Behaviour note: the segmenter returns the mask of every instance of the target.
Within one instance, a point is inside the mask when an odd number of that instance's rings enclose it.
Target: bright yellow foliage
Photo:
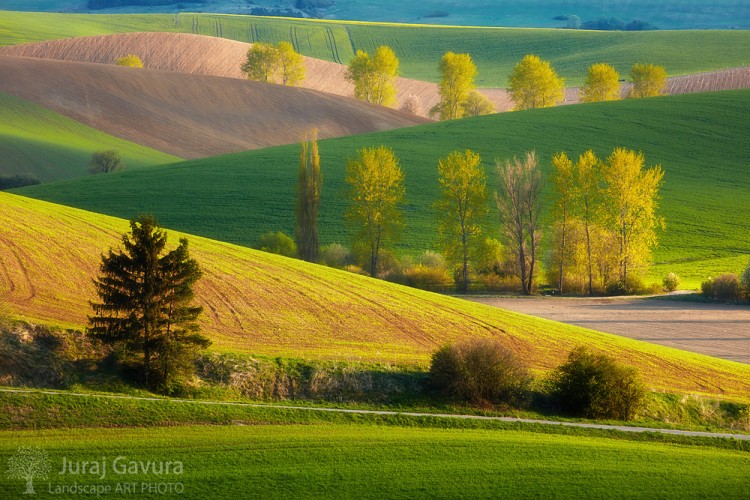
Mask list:
[[[117,65],[130,67],[143,68],[143,63],[141,59],[136,55],[132,54],[128,54],[128,55],[118,58],[116,62]]]
[[[662,95],[666,95],[667,74],[664,67],[651,64],[636,64],[631,68],[630,77],[633,86],[629,93],[629,97],[634,98],[650,97]]]
[[[461,118],[466,110],[462,106],[474,89],[474,80],[478,71],[469,54],[456,54],[448,51],[441,60],[439,67],[441,78],[439,86],[440,103],[432,110],[430,114],[438,114],[441,120]]]
[[[398,74],[399,61],[392,49],[387,46],[381,46],[376,49],[375,55],[371,58],[369,54],[361,50],[357,51],[355,57],[349,62],[345,78],[354,84],[354,96],[363,101],[384,106],[393,106],[396,102],[396,94],[395,79]]]
[[[526,55],[515,67],[509,79],[509,85],[511,94],[518,110],[549,107],[553,106],[564,100],[564,80],[558,76],[548,61],[544,61],[534,55]]]
[[[486,174],[481,164],[480,155],[468,150],[463,153],[454,150],[447,158],[439,160],[438,171],[441,194],[436,204],[438,211],[438,229],[441,239],[441,243],[449,262],[460,267],[462,279],[462,288],[465,292],[468,288],[468,269],[472,254],[482,241],[482,228],[488,212],[487,203]]]
[[[473,117],[496,113],[496,108],[493,102],[489,98],[475,90],[470,92],[465,101],[461,103],[462,111],[462,115],[466,117]]]
[[[619,82],[620,76],[613,66],[603,63],[599,63],[589,67],[586,80],[581,90],[581,98],[582,102],[596,102],[618,100],[621,98],[620,84]]]
[[[353,248],[366,248],[369,253],[370,275],[376,277],[378,269],[378,259],[381,250],[389,245],[394,240],[402,226],[402,218],[399,206],[405,194],[404,174],[392,149],[383,146],[376,148],[364,148],[358,152],[358,158],[348,162],[346,182],[350,187],[350,205],[345,215],[355,229]]]
[[[269,83],[278,83],[289,86],[295,86],[305,80],[305,69],[303,57],[295,51],[290,43],[281,41],[275,46],[264,43],[254,43],[248,50],[246,60],[240,68],[247,75],[247,79]]]
[[[606,227],[617,235],[618,245],[619,277],[621,283],[627,284],[628,276],[634,271],[640,271],[650,264],[652,248],[657,244],[656,229],[664,226],[664,220],[657,214],[658,206],[658,193],[662,183],[664,173],[660,165],[644,170],[645,159],[643,154],[622,148],[617,148],[608,158],[602,170],[602,179],[604,184],[602,208]]]

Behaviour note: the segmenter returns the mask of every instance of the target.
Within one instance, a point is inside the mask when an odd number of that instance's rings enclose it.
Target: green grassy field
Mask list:
[[[664,65],[671,76],[750,64],[750,31],[663,31],[641,32],[598,32],[567,30],[448,27],[282,19],[210,14],[97,15],[3,12],[0,16],[0,45],[69,37],[135,31],[161,31],[194,33],[251,42],[289,40],[304,55],[347,64],[356,49],[372,50],[380,44],[391,45],[400,58],[402,76],[431,81],[438,80],[437,64],[444,51],[469,52],[479,67],[478,85],[490,87],[505,87],[512,67],[525,55],[532,52],[550,61],[570,86],[580,84],[589,65],[598,62],[612,63],[621,73],[626,73],[635,62],[646,62]]]
[[[750,111],[750,91],[729,92],[577,106],[498,115],[325,141],[320,144],[324,181],[320,219],[321,241],[348,243],[349,231],[343,221],[345,164],[362,147],[383,144],[393,147],[406,173],[405,231],[401,251],[415,253],[436,246],[435,214],[432,204],[437,194],[437,160],[455,149],[471,148],[481,153],[487,170],[494,170],[494,158],[509,158],[535,148],[545,171],[549,171],[551,154],[564,150],[576,155],[589,148],[606,157],[614,147],[623,146],[643,151],[649,165],[661,164],[666,172],[661,204],[667,226],[655,255],[655,280],[670,271],[678,272],[686,287],[697,286],[705,277],[724,271],[739,271],[747,265],[750,244],[747,239],[750,223],[745,215],[750,207],[750,123],[745,119]],[[154,212],[166,226],[229,242],[251,246],[262,232],[281,230],[294,234],[294,194],[298,149],[295,145],[187,162],[178,165],[32,187],[19,191],[25,195],[126,218],[144,210]]]
[[[126,168],[136,169],[180,160],[179,158],[105,134],[34,103],[5,94],[0,93],[0,148],[2,155],[0,162],[0,175],[31,174],[43,181],[49,181],[81,176],[86,174],[91,155],[95,151],[105,149],[115,149],[119,151]]]
[[[37,491],[46,492],[70,484],[111,486],[113,492],[124,483],[149,484],[180,483],[185,498],[215,498],[237,495],[264,498],[520,497],[638,497],[655,496],[681,498],[688,496],[740,497],[746,493],[750,454],[740,451],[668,444],[623,441],[597,437],[552,435],[510,430],[503,431],[390,427],[337,424],[279,425],[258,424],[249,426],[100,429],[0,432],[0,456],[5,464],[22,445],[45,449],[52,469],[48,479],[35,480]],[[127,473],[118,465],[125,461],[162,462],[181,462],[181,474]],[[106,476],[61,474],[63,462],[107,461]],[[25,482],[1,476],[0,495],[7,497],[23,493]]]

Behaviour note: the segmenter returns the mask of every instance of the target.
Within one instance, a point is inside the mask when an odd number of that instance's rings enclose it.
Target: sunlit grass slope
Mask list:
[[[125,480],[141,487],[154,481],[179,482],[183,488],[180,498],[221,498],[242,495],[263,498],[457,498],[553,497],[598,498],[617,496],[682,498],[687,497],[741,498],[745,496],[750,463],[747,452],[698,446],[624,441],[601,437],[553,435],[514,430],[440,429],[331,424],[269,425],[263,423],[244,426],[201,426],[154,428],[43,430],[0,433],[0,459],[7,462],[20,447],[42,447],[48,454],[53,471],[49,480],[36,487],[42,491],[71,483],[109,485],[112,491]],[[182,475],[115,474],[112,462],[116,456],[152,463],[182,462]],[[103,461],[106,457],[108,468],[104,478],[59,476],[64,456],[68,462]],[[24,490],[24,482],[1,475],[0,496],[13,499]]]
[[[119,151],[126,168],[137,168],[178,161],[181,159],[153,149],[111,136],[28,101],[0,93],[0,175],[30,174],[42,181],[56,180],[81,176],[86,173],[91,156],[94,151],[106,149],[115,149]]]
[[[248,42],[262,41],[266,42],[289,41],[304,55],[347,64],[357,49],[371,51],[381,44],[391,45],[401,60],[401,76],[432,81],[438,80],[437,64],[444,51],[469,52],[479,66],[479,86],[505,87],[513,65],[526,54],[533,53],[549,60],[570,85],[580,84],[585,76],[586,68],[595,62],[608,62],[625,74],[635,62],[647,62],[664,65],[671,76],[750,64],[750,31],[710,31],[592,32],[575,30],[525,29],[428,26],[353,22],[300,20],[231,15],[203,14],[104,15],[3,12],[0,16],[0,44],[13,44],[68,37],[139,31],[158,31],[181,32],[223,37]]]
[[[190,237],[191,251],[206,273],[196,290],[205,311],[201,325],[215,343],[214,349],[299,358],[359,359],[388,362],[425,364],[438,345],[469,335],[499,338],[538,370],[548,370],[562,361],[572,347],[583,344],[609,353],[640,369],[650,388],[671,392],[719,395],[733,400],[750,398],[750,366],[681,351],[508,312],[454,298],[424,292],[199,237]],[[21,317],[79,327],[85,325],[90,300],[95,298],[92,282],[103,252],[119,243],[119,235],[127,229],[126,221],[4,193],[0,195],[0,272],[0,299]],[[175,245],[180,234],[170,233],[171,242]]]
[[[509,158],[535,148],[545,171],[549,172],[552,153],[565,150],[576,156],[591,147],[602,157],[621,146],[643,151],[649,165],[661,164],[666,173],[660,206],[667,225],[655,253],[657,279],[674,270],[682,277],[684,286],[696,286],[709,275],[745,269],[750,251],[750,146],[750,90],[572,106],[497,115],[324,141],[320,145],[324,180],[319,229],[323,242],[349,243],[349,231],[342,218],[346,206],[344,178],[347,159],[355,156],[358,148],[384,144],[394,149],[406,174],[405,228],[401,250],[414,253],[436,247],[436,224],[433,203],[438,193],[437,161],[453,150],[470,148],[481,153],[488,171],[494,172],[494,158]],[[224,241],[251,246],[262,232],[282,230],[294,234],[294,188],[297,174],[298,146],[287,146],[188,162],[178,165],[23,189],[25,195],[122,217],[131,217],[143,209],[155,213],[170,227]],[[494,216],[489,219],[489,227],[498,226]],[[491,191],[496,189],[494,177],[490,175]]]

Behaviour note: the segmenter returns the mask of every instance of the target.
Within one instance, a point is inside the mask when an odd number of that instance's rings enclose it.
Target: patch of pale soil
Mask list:
[[[651,299],[627,298],[558,298],[544,297],[536,298],[470,297],[469,300],[513,311],[671,347],[750,364],[750,306],[696,303],[686,301]]]

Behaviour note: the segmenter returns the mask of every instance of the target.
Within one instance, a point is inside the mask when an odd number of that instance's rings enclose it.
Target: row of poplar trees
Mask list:
[[[553,155],[553,221],[545,225],[541,215],[545,201],[542,195],[545,182],[536,154],[531,151],[523,158],[495,162],[498,182],[494,197],[499,231],[504,247],[506,270],[518,277],[523,294],[532,293],[537,278],[544,228],[551,229],[551,279],[561,292],[592,293],[614,283],[628,291],[632,288],[633,274],[641,274],[650,263],[652,250],[657,242],[657,230],[665,225],[658,213],[659,192],[664,174],[660,166],[646,168],[644,154],[618,147],[605,160],[587,150],[574,163],[565,152]],[[478,153],[454,151],[438,162],[440,193],[435,205],[440,246],[446,258],[457,270],[459,290],[468,291],[473,264],[482,258],[489,213],[487,176]],[[384,146],[364,149],[348,163],[346,181],[349,187],[349,206],[345,216],[354,228],[353,245],[369,253],[369,274],[377,277],[381,250],[394,241],[404,224],[400,207],[405,193],[404,174],[392,150]],[[321,174],[317,143],[314,136],[302,144],[298,179],[296,239],[300,258],[313,262],[318,258],[317,212],[320,202]]]

